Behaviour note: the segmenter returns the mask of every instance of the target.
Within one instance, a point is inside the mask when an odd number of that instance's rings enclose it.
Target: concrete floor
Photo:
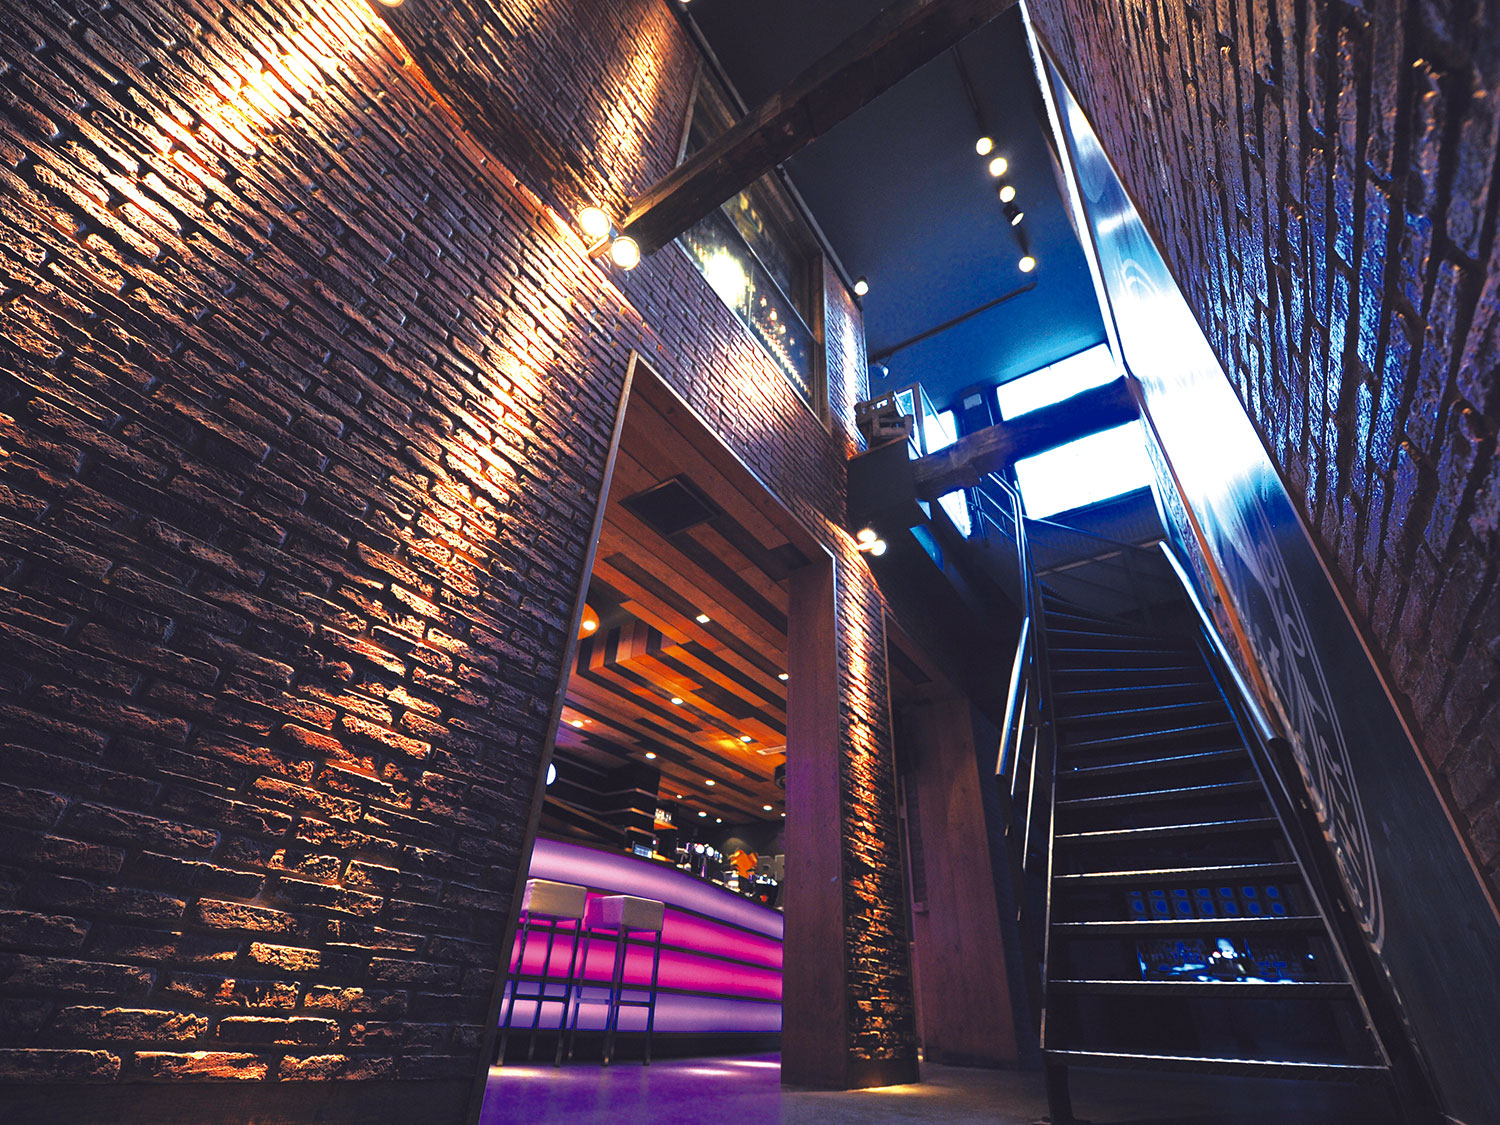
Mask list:
[[[744,1057],[664,1060],[645,1067],[627,1061],[608,1068],[589,1063],[563,1067],[515,1065],[492,1069],[480,1125],[665,1122],[718,1125],[872,1125],[884,1122],[935,1122],[956,1125],[1034,1125],[1047,1113],[1040,1074],[923,1064],[921,1084],[848,1092],[819,1092],[781,1088],[777,1054]],[[1185,1075],[1155,1077],[1120,1072],[1076,1071],[1072,1082],[1076,1114],[1099,1125],[1264,1125],[1269,1118],[1282,1125],[1395,1125],[1382,1097],[1346,1087],[1285,1081],[1227,1079]]]

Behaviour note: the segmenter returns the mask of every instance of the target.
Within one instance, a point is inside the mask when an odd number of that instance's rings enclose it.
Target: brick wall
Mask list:
[[[1500,17],[1493,5],[1403,0],[1361,3],[1221,0],[1216,3],[1034,0],[1033,15],[1157,239],[1351,604],[1368,643],[1397,694],[1493,892],[1500,893],[1500,475],[1495,439],[1500,424],[1500,244],[1494,236],[1500,191],[1492,190],[1500,125]]]
[[[133,4],[6,1],[0,9],[0,583],[0,1081],[250,1080],[284,1089],[306,1079],[448,1080],[456,1106],[479,1065],[486,1010],[610,430],[630,350],[639,350],[819,535],[843,550],[843,466],[862,369],[863,335],[848,299],[836,308],[832,434],[811,415],[675,247],[625,277],[588,262],[567,218],[582,201],[617,204],[671,163],[687,97],[687,47],[665,3],[412,5],[391,17],[409,49],[361,0],[134,0]],[[876,593],[861,562],[840,562],[841,618],[868,671],[847,686],[848,752],[889,759]],[[870,1010],[856,1051],[910,1051],[904,955],[890,921],[859,939]],[[850,805],[860,853],[899,888],[890,778],[876,770]]]

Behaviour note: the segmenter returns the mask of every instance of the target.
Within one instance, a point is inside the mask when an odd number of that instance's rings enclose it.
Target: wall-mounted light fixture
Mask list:
[[[862,276],[854,281],[853,290],[856,296],[863,297],[869,292],[869,284],[866,278]]]
[[[856,545],[859,551],[878,557],[884,554],[887,548],[885,541],[879,537],[873,529],[868,527],[859,531],[856,536]]]
[[[589,206],[580,210],[576,217],[580,228],[590,243],[588,253],[592,259],[607,251],[614,264],[625,270],[631,270],[639,263],[641,256],[639,245],[633,238],[621,234],[605,211],[595,206]]]

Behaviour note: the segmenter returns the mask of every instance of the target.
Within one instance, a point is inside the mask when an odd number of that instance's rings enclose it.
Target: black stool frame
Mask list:
[[[527,1062],[534,1058],[535,1044],[543,1003],[561,1003],[561,1012],[557,1028],[558,1040],[554,1061],[555,1066],[561,1064],[570,1011],[575,997],[573,992],[580,984],[577,978],[580,961],[579,953],[586,940],[581,919],[566,919],[548,915],[536,915],[527,910],[521,914],[520,941],[514,971],[509,974],[509,995],[500,1024],[501,1031],[496,1054],[496,1064],[502,1066],[515,1003],[519,999],[536,1001],[528,1034]],[[571,924],[572,951],[561,998],[547,995],[551,958],[555,942],[565,922]],[[523,993],[520,987],[527,978],[524,972],[524,960],[527,944],[532,930],[546,927],[547,945],[536,991]]]

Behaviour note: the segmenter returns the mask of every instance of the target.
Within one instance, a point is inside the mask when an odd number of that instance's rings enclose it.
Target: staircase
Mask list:
[[[1351,973],[1339,931],[1325,911],[1329,884],[1309,862],[1300,824],[1271,770],[1265,725],[1203,628],[1200,612],[1162,553],[1120,543],[1095,554],[1120,559],[1120,572],[1106,579],[1074,566],[1054,589],[1036,563],[1028,542],[1050,531],[1023,517],[1013,493],[1010,520],[991,512],[990,523],[1012,539],[1026,617],[1012,681],[999,765],[1024,958],[1036,969],[1034,1001],[1054,1123],[1072,1121],[1066,1072],[1076,1066],[1385,1083],[1392,1081],[1390,1058]],[[1155,592],[1131,602],[1126,590]]]

